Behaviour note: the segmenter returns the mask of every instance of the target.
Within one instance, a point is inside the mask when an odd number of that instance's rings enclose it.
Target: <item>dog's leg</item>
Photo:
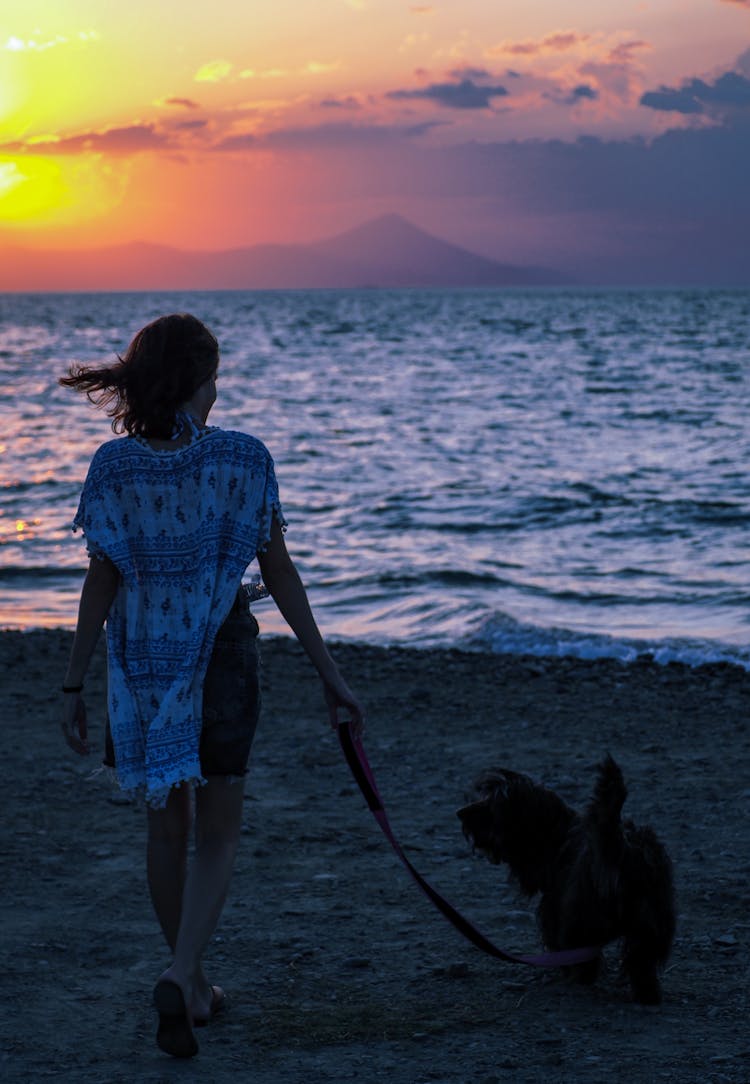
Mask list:
[[[538,924],[545,946],[553,952],[568,948],[578,948],[590,943],[591,936],[585,927],[585,906],[583,901],[562,901],[554,890],[543,895],[537,909]],[[601,967],[601,957],[583,963],[563,968],[563,973],[572,980],[582,984],[591,985],[597,980]],[[579,920],[582,916],[584,920],[583,925]],[[566,920],[572,917],[572,921]]]
[[[642,1004],[656,1005],[661,1003],[662,997],[658,969],[654,956],[653,950],[639,942],[626,938],[623,943],[622,958],[622,971],[629,980],[634,1000]]]

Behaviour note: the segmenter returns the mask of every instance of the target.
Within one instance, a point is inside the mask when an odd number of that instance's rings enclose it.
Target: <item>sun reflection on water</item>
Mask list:
[[[1,517],[0,520],[0,545],[30,541],[37,537],[37,528],[42,524],[42,518],[29,519],[17,518],[7,523],[3,523]],[[0,517],[2,516],[2,511],[0,511]]]

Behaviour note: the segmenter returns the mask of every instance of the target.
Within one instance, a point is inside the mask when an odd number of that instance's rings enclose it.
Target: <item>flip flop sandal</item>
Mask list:
[[[159,1015],[159,1022],[156,1039],[158,1047],[166,1053],[179,1058],[190,1058],[198,1053],[199,1047],[192,1030],[192,1025],[182,989],[174,982],[165,979],[159,981],[154,988],[153,995],[154,1005]]]

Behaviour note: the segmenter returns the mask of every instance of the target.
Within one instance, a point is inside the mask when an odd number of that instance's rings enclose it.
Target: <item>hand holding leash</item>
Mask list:
[[[348,726],[355,740],[360,741],[363,734],[365,718],[363,707],[357,698],[351,691],[345,681],[339,675],[335,681],[324,681],[324,693],[329,712],[329,718],[332,728],[336,729],[341,726]],[[339,718],[339,714],[342,710],[348,713],[348,719],[344,720]]]

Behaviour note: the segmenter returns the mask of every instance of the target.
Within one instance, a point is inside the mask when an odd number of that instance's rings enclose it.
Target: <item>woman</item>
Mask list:
[[[158,1045],[169,1054],[186,1058],[198,1052],[193,1026],[206,1022],[223,1006],[224,992],[206,980],[200,961],[224,904],[240,832],[244,776],[258,711],[255,623],[240,585],[244,569],[257,556],[264,583],[322,679],[331,725],[347,720],[358,737],[363,729],[363,709],[341,676],[318,631],[303,586],[283,540],[284,523],[271,457],[262,443],[247,435],[205,425],[215,399],[219,351],[215,336],[192,315],[170,315],[155,320],[136,335],[123,358],[109,368],[73,367],[61,383],[86,393],[93,402],[107,407],[115,431],[129,434],[101,445],[90,464],[74,526],[83,529],[91,560],[82,591],[76,632],[64,684],[63,729],[68,744],[79,754],[89,754],[86,711],[81,694],[86,671],[105,618],[108,644],[108,703],[115,768],[121,787],[146,794],[148,814],[147,874],[152,903],[175,959],[154,987],[154,1001],[159,1014]],[[189,871],[186,858],[194,805],[195,851]]]

